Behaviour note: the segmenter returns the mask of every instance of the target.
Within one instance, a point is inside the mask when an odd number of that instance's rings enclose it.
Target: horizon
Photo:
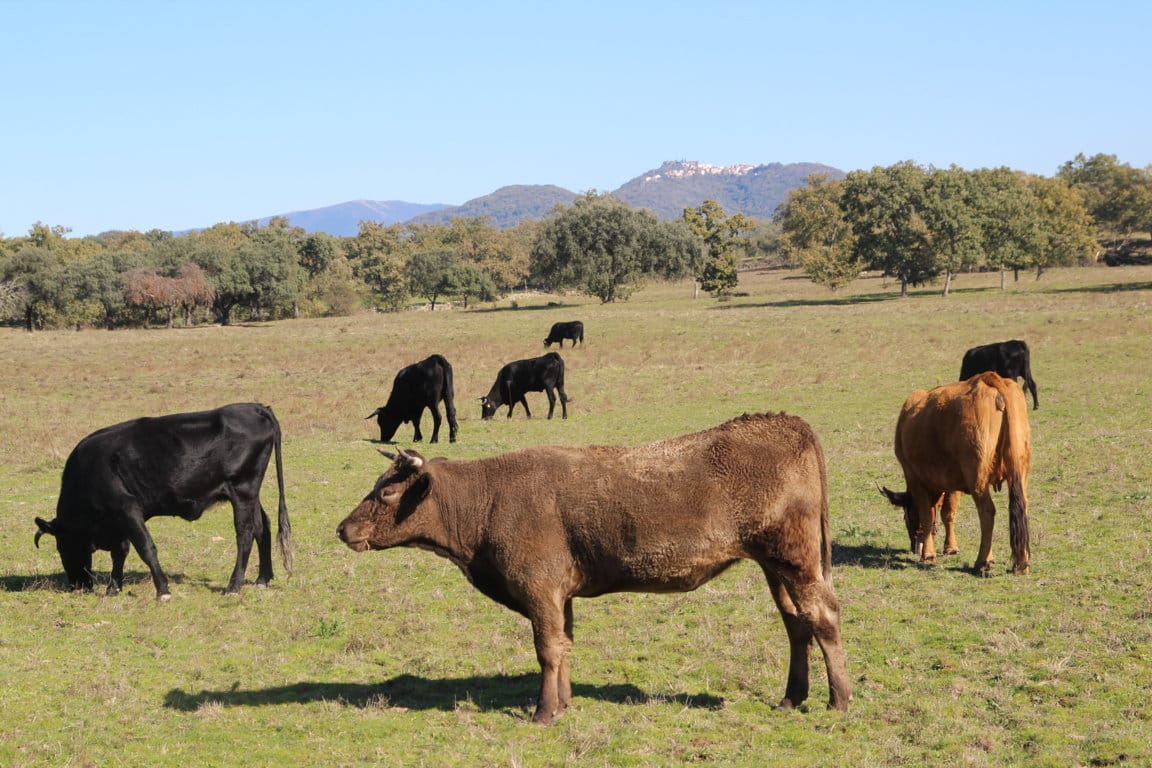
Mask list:
[[[112,230],[184,230],[363,201],[455,206],[511,185],[554,185],[576,193],[611,190],[675,157],[715,166],[818,163],[849,172],[909,160],[928,167],[1001,167],[1050,177],[1077,155],[1109,154],[1134,167],[1152,166],[1152,146],[1144,137],[1152,110],[1141,98],[1143,71],[1099,52],[1098,40],[1120,40],[1152,22],[1152,6],[1119,1],[1085,10],[1070,3],[979,4],[958,10],[897,3],[876,10],[833,1],[782,10],[734,1],[700,7],[677,3],[585,4],[577,11],[509,2],[428,10],[345,0],[314,8],[264,2],[225,5],[214,0],[191,7],[128,3],[111,6],[61,1],[4,6],[5,27],[17,31],[0,52],[9,118],[3,130],[0,235],[23,236],[36,222],[68,228],[74,238]]]

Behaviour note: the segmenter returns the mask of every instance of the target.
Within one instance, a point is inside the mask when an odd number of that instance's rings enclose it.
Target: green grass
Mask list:
[[[470,312],[411,313],[182,330],[0,333],[0,766],[428,765],[1065,766],[1146,765],[1152,758],[1147,700],[1152,688],[1152,397],[1152,267],[1059,270],[1000,289],[996,275],[961,276],[948,300],[931,288],[901,301],[894,286],[872,277],[835,296],[785,271],[742,275],[743,296],[724,303],[692,298],[690,285],[657,285],[616,307],[576,297],[528,296]],[[785,683],[786,637],[757,567],[742,564],[690,595],[622,594],[577,602],[573,707],[552,727],[530,725],[538,672],[527,621],[474,592],[454,566],[424,551],[354,554],[337,541],[333,528],[370,489],[382,466],[366,414],[382,403],[397,368],[438,351],[454,363],[461,442],[421,448],[430,454],[469,459],[536,444],[642,443],[711,426],[746,411],[784,410],[807,418],[823,440],[829,468],[835,571],[855,698],[848,714],[827,712],[823,664],[814,655],[812,705],[801,712],[774,712]],[[222,596],[234,554],[230,513],[219,507],[194,524],[163,517],[149,523],[174,590],[172,603],[157,604],[147,571],[133,552],[123,596],[65,592],[55,547],[32,548],[33,516],[53,516],[62,462],[79,438],[102,426],[139,415],[201,409],[243,399],[271,403],[283,424],[287,494],[296,543],[296,574],[233,598]],[[961,554],[924,569],[909,554],[900,514],[879,497],[874,482],[903,487],[891,446],[895,417],[908,391],[953,380],[965,348],[1010,337],[1029,341],[1042,407],[1030,414],[1035,444],[1031,484],[1032,576],[980,579],[968,574],[979,538],[973,505],[965,500],[958,523]],[[579,318],[587,325],[587,348],[565,351],[571,418],[547,422],[544,396],[529,395],[535,418],[479,420],[479,404],[501,363],[537,354],[551,322]],[[1008,564],[1005,498],[992,553]],[[98,552],[95,569],[106,580],[110,560]]]

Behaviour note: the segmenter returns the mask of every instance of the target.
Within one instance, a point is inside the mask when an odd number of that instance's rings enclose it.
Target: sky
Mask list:
[[[976,168],[1004,166],[1049,177],[1077,155],[1111,154],[1132,167],[1152,166],[1152,67],[1145,52],[1152,2],[1136,1],[825,2],[630,0],[565,2],[323,1],[0,0],[0,235],[21,236],[38,221],[83,236],[110,230],[180,230],[328,206],[359,199],[457,205],[510,184],[554,184],[574,192],[609,191],[671,159],[718,165],[814,162],[849,171],[911,160],[924,166]]]

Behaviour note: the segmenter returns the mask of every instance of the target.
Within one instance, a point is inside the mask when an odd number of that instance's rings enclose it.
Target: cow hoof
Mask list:
[[[167,602],[171,601],[172,597],[170,593],[165,593],[157,595],[157,601],[162,602]]]
[[[949,547],[944,550],[943,555],[957,555],[960,551],[958,547]]]

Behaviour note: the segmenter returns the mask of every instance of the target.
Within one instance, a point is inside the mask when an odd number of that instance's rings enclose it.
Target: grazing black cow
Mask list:
[[[532,417],[525,396],[525,392],[544,391],[549,401],[548,420],[553,417],[556,398],[554,388],[559,394],[563,418],[567,418],[566,406],[568,398],[564,390],[564,361],[558,353],[550,352],[540,357],[514,361],[503,366],[498,373],[496,380],[487,396],[481,398],[483,420],[491,419],[500,405],[508,405],[508,415],[510,419],[516,403],[522,404],[527,417]]]
[[[1030,357],[1028,345],[1023,340],[1010,340],[971,348],[964,354],[959,381],[965,381],[979,373],[991,371],[1014,381],[1019,378],[1023,378],[1027,388],[1031,393],[1034,404],[1034,409],[1038,409],[1038,401],[1037,388],[1030,371]]]
[[[433,420],[433,432],[429,443],[437,443],[441,420],[439,405],[443,399],[450,430],[450,442],[457,442],[458,427],[454,403],[452,367],[443,356],[435,354],[419,362],[402,368],[395,377],[390,395],[386,404],[372,412],[367,418],[377,417],[381,442],[391,442],[401,423],[410,422],[414,425],[414,442],[419,442],[423,439],[420,422],[425,407],[431,412]]]
[[[69,455],[64,468],[55,520],[37,519],[36,546],[44,533],[53,535],[71,588],[92,590],[92,552],[108,549],[113,560],[107,595],[117,595],[122,587],[125,560],[131,543],[150,570],[159,600],[170,600],[169,583],[158,562],[156,547],[144,522],[155,516],[177,516],[193,522],[211,505],[227,500],[232,502],[238,553],[226,593],[240,591],[254,539],[260,559],[257,585],[265,585],[273,578],[270,521],[260,502],[259,493],[270,458],[274,452],[278,486],[278,541],[286,570],[292,568],[291,531],[284,498],[280,426],[270,407],[254,403],[237,403],[206,411],[140,418],[100,429],[81,440]]]
[[[544,340],[544,345],[547,349],[553,343],[558,343],[561,349],[563,347],[563,342],[566,338],[572,340],[572,346],[575,347],[577,343],[582,343],[584,334],[583,322],[579,321],[572,321],[570,322],[557,322],[552,325],[549,334]]]

